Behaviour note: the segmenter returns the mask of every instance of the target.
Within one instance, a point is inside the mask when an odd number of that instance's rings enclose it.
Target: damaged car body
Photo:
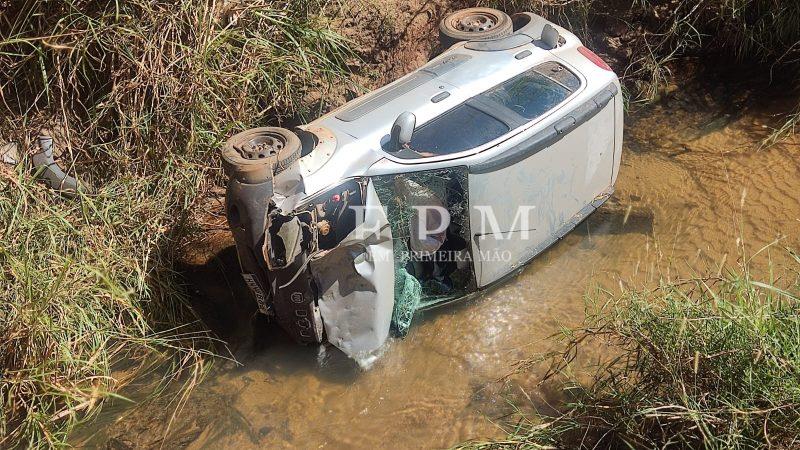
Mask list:
[[[464,38],[419,69],[386,86],[357,99],[294,131],[278,128],[255,128],[232,137],[223,148],[223,163],[229,177],[226,210],[244,277],[262,312],[273,319],[297,342],[309,344],[327,341],[364,365],[372,361],[390,334],[405,335],[416,311],[471,296],[517,273],[528,262],[571,230],[611,196],[621,159],[623,108],[618,79],[608,66],[571,33],[530,12],[509,17],[498,11],[477,8],[448,15]],[[480,35],[500,20],[508,17],[508,32],[496,29],[488,39]],[[475,25],[475,39],[466,39]]]

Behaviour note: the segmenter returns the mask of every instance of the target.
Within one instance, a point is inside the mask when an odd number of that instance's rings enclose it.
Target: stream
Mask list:
[[[735,265],[738,260],[777,240],[773,247],[759,255],[780,262],[784,246],[797,248],[800,241],[800,140],[797,136],[764,150],[756,148],[795,99],[775,88],[756,90],[746,88],[747,76],[734,81],[718,76],[697,75],[671,87],[656,104],[631,107],[627,117],[621,173],[612,200],[526,268],[521,275],[480,298],[420,313],[404,339],[392,339],[373,369],[364,372],[334,348],[299,347],[275,329],[251,331],[247,319],[251,307],[243,303],[230,238],[223,226],[209,234],[206,247],[197,250],[187,276],[206,305],[201,314],[231,343],[236,361],[219,361],[174,418],[175,400],[168,397],[133,408],[123,401],[109,406],[74,439],[74,445],[113,448],[393,448],[448,447],[465,440],[504,435],[498,424],[517,409],[548,411],[560,396],[556,389],[536,386],[543,373],[536,371],[498,381],[512,370],[514,362],[558,346],[548,338],[563,326],[578,325],[584,316],[584,296],[601,286],[616,294],[625,286],[652,286],[661,278],[718,271],[720,264]],[[587,365],[603,356],[602,348],[587,348],[579,364]],[[208,208],[219,210],[218,198]]]

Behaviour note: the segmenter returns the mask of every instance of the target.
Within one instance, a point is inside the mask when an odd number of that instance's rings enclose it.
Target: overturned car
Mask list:
[[[329,342],[362,363],[369,363],[391,333],[405,335],[416,311],[470,296],[517,273],[529,261],[571,230],[612,195],[621,157],[623,110],[618,79],[608,66],[571,33],[530,12],[509,16],[493,9],[475,8],[449,14],[440,25],[442,44],[451,47],[419,69],[386,86],[357,99],[294,131],[278,128],[253,128],[230,138],[223,150],[223,163],[229,178],[226,209],[244,278],[261,310],[300,343]]]

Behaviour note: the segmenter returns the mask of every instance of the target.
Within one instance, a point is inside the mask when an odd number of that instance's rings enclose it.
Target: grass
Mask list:
[[[29,149],[40,127],[57,128],[61,163],[93,189],[77,199],[62,199],[34,183],[24,165],[0,169],[0,399],[0,447],[32,446],[37,447],[64,446],[71,429],[92,416],[132,378],[161,361],[167,364],[165,380],[183,379],[182,400],[200,376],[214,344],[188,306],[181,276],[174,271],[177,244],[192,227],[187,217],[208,183],[219,179],[216,151],[221,141],[238,129],[289,122],[305,113],[312,101],[340,82],[354,56],[347,41],[331,29],[326,0],[222,2],[203,0],[22,0],[5,4],[0,19],[0,138]],[[708,2],[662,1],[621,2],[624,20],[643,26],[645,43],[629,41],[624,46],[635,49],[626,77],[645,98],[654,94],[664,82],[670,57],[720,48],[738,57],[766,61],[777,69],[791,66],[798,56],[796,4],[761,0],[716,0]],[[494,1],[506,9],[543,11],[580,32],[589,43],[593,21],[618,14],[599,0]],[[697,5],[713,20],[699,20]],[[654,10],[666,15],[654,21]]]
[[[172,375],[200,376],[198,362],[212,350],[211,340],[185,303],[186,293],[177,274],[169,271],[175,256],[170,250],[174,239],[181,234],[181,221],[171,214],[185,209],[200,185],[199,172],[181,170],[178,164],[170,164],[162,174],[145,177],[127,177],[104,185],[95,196],[66,200],[35,185],[25,171],[3,172],[3,188],[0,192],[0,295],[4,300],[0,305],[0,354],[2,406],[0,425],[0,447],[24,443],[54,447],[62,443],[71,427],[95,413],[104,400],[125,385],[136,369],[149,367],[154,361],[176,364]],[[112,372],[115,363],[124,363],[128,369],[120,374]]]
[[[759,149],[766,149],[776,144],[791,135],[795,134],[800,125],[800,106],[798,106],[797,111],[788,115],[787,117],[781,125],[773,130],[760,144]]]
[[[679,58],[694,55],[706,57],[717,54],[749,64],[765,64],[777,72],[789,70],[796,74],[800,57],[800,3],[769,0],[644,0],[623,1],[576,0],[489,0],[481,3],[508,11],[533,11],[552,19],[576,32],[590,46],[612,57],[618,73],[622,76],[632,101],[647,102],[657,99],[671,80],[670,63]],[[604,32],[621,26],[621,32],[610,37]]]
[[[0,41],[0,80],[3,80],[1,105],[9,115],[1,129],[10,138],[25,143],[33,128],[55,122],[67,128],[70,162],[91,162],[88,168],[103,181],[133,170],[144,173],[158,168],[166,153],[186,155],[204,162],[209,160],[220,140],[233,131],[259,123],[284,119],[298,113],[303,99],[313,91],[323,90],[342,75],[346,60],[351,57],[346,40],[332,30],[323,14],[325,1],[280,2],[276,1],[232,2],[141,0],[110,1],[94,0],[47,1],[27,0],[13,4],[1,19],[4,32]]]
[[[64,199],[35,183],[24,162],[12,169],[0,164],[0,342],[0,447],[60,447],[77,425],[93,416],[131,380],[157,367],[165,382],[181,380],[176,404],[178,408],[209,365],[211,353],[220,349],[187,304],[187,289],[175,269],[178,243],[192,230],[191,210],[208,185],[220,178],[216,153],[220,142],[239,129],[284,121],[303,114],[309,98],[325,90],[345,74],[347,61],[353,57],[346,40],[331,30],[324,12],[328,3],[322,0],[233,2],[142,0],[93,0],[45,1],[25,0],[9,4],[0,16],[0,138],[30,147],[41,126],[57,130],[56,146],[63,151],[61,163],[93,189],[76,199]]]
[[[792,253],[791,279],[759,281],[746,266],[713,276],[661,283],[656,290],[635,290],[616,296],[607,293],[591,304],[597,306],[582,327],[565,332],[566,347],[561,351],[521,363],[519,369],[524,371],[544,361],[550,365],[545,379],[559,379],[568,400],[557,417],[538,416],[523,418],[511,427],[509,438],[500,441],[467,443],[460,448],[742,448],[797,448],[800,432],[800,257]],[[591,382],[579,382],[569,374],[569,367],[580,350],[590,341],[601,342],[610,347],[604,354],[617,355],[601,364]]]

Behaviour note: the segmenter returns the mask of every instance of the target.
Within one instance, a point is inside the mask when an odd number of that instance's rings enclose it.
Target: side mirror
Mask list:
[[[559,41],[561,37],[556,29],[550,24],[546,24],[542,30],[541,39],[542,44],[544,49],[549,50],[553,49],[558,47]]]
[[[416,123],[416,116],[412,113],[407,111],[400,114],[392,126],[388,150],[394,152],[400,151],[404,146],[410,143]]]

